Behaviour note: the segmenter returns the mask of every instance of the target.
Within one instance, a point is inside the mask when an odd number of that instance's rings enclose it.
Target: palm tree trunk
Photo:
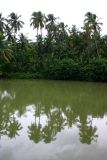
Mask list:
[[[96,41],[96,37],[94,37],[95,47],[96,45],[96,50],[98,58],[100,58],[99,51],[98,50],[98,46]]]
[[[37,29],[37,43],[38,41],[38,27]]]
[[[41,38],[42,36],[42,28],[40,28],[41,34]]]

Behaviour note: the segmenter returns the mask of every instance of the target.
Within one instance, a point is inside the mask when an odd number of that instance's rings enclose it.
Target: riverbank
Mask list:
[[[20,72],[16,70],[17,71],[11,72],[4,72],[2,71],[0,75],[0,78],[4,78],[21,79],[45,79],[62,80],[70,80],[91,81],[97,81],[106,82],[107,80],[107,60],[101,59],[93,60],[91,63],[87,64],[77,63],[75,62],[71,59],[64,59],[61,61],[57,61],[52,64],[47,65],[47,67],[43,67],[43,66],[40,68],[37,67],[35,70],[31,71],[20,71]]]
[[[61,80],[86,81],[104,82],[107,82],[107,61],[102,59],[98,60],[95,60],[88,64],[77,63],[69,59],[65,59],[61,61],[56,61],[56,63],[54,63],[45,68],[41,67],[41,69],[38,68],[33,71],[26,71],[22,72],[22,71],[7,72],[3,72],[0,74],[0,78],[13,79],[46,79]]]

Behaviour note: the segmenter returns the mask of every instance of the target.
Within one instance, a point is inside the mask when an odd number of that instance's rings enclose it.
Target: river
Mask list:
[[[91,160],[107,160],[107,84],[105,83],[79,82],[61,81],[35,80],[0,80],[0,160]]]

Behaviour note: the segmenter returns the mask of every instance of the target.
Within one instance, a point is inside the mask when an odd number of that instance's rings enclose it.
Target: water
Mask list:
[[[107,160],[107,83],[92,83],[84,82],[44,81],[40,80],[36,81],[24,80],[5,80],[0,82],[0,160],[66,160]]]

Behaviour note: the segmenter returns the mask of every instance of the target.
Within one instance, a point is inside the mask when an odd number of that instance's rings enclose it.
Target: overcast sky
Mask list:
[[[100,19],[101,17],[100,21],[103,22],[103,26],[102,29],[104,34],[107,34],[107,0],[0,0],[0,12],[4,13],[3,14],[3,16],[6,16],[10,14],[8,13],[14,12],[22,15],[21,20],[23,20],[24,21],[26,25],[24,26],[23,31],[25,33],[31,33],[28,35],[32,38],[35,33],[35,30],[34,32],[30,26],[29,28],[29,20],[32,13],[32,12],[37,11],[41,11],[46,14],[52,13],[53,14],[57,17],[60,17],[60,21],[62,21],[70,26],[74,25],[73,24],[77,25],[77,28],[80,28],[83,24],[84,17],[85,13],[89,11],[95,13]]]

